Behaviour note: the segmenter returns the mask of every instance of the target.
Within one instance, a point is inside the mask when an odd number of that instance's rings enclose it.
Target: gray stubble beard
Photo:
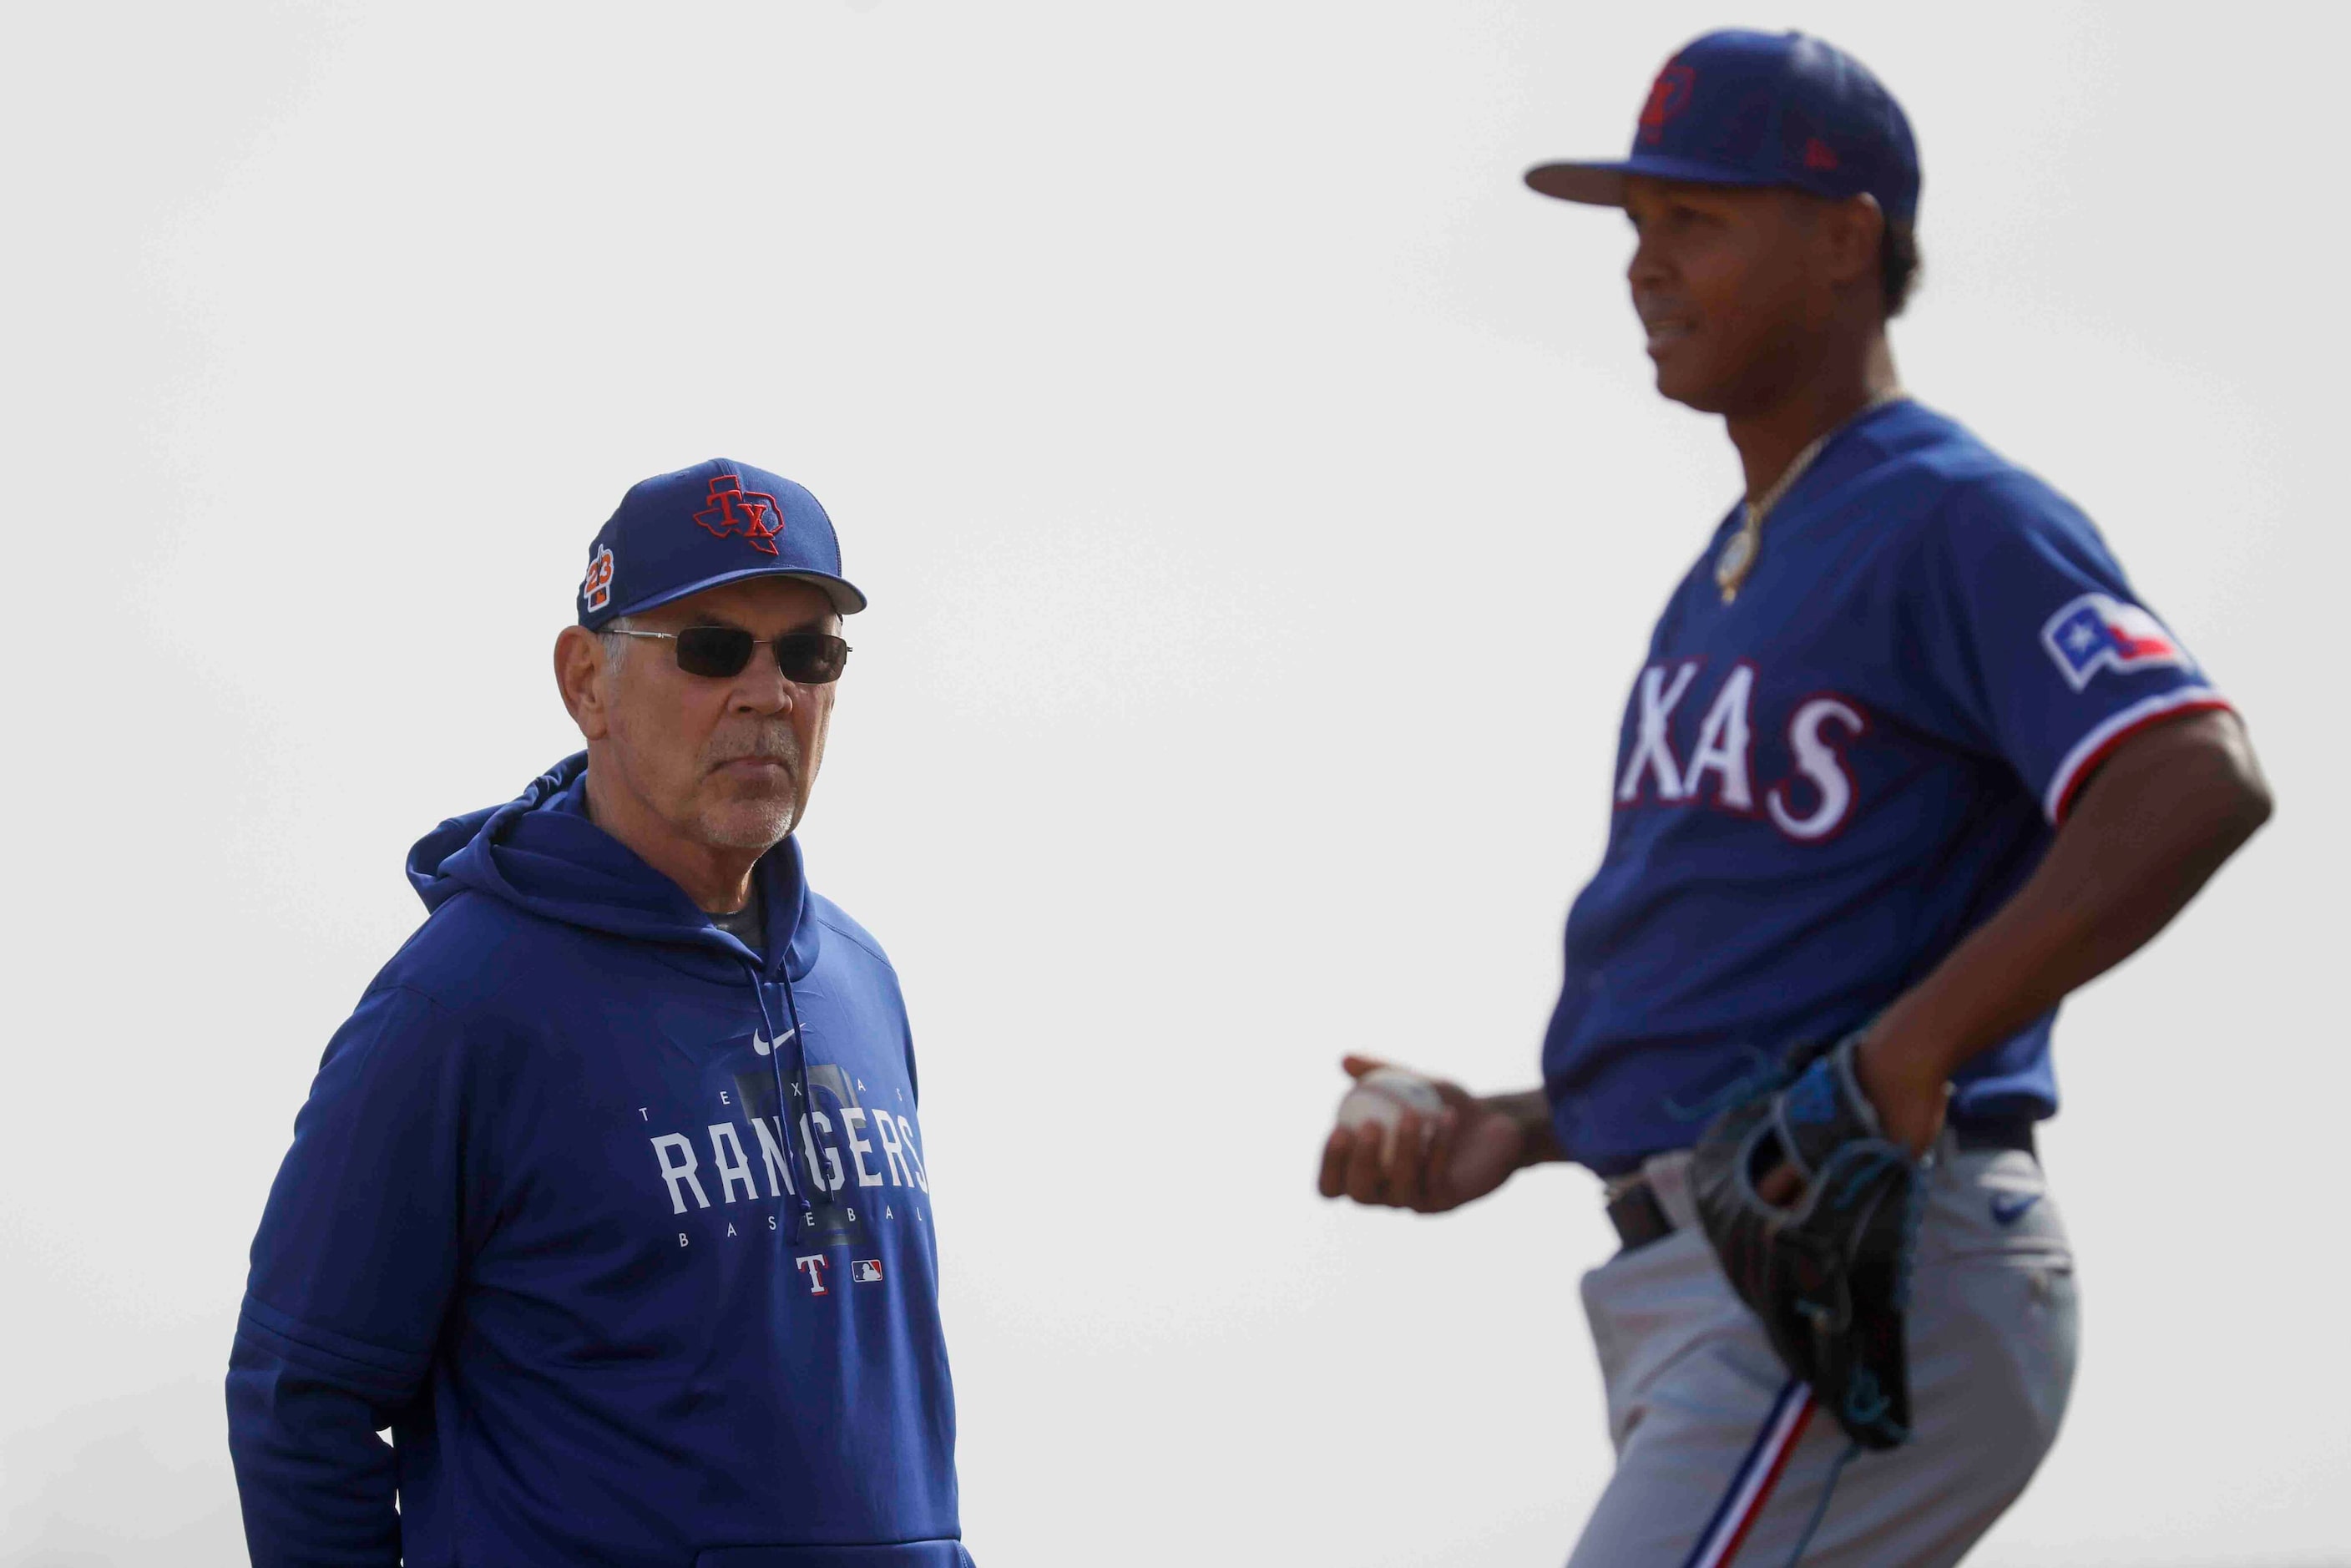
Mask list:
[[[789,729],[778,727],[752,737],[753,744],[730,744],[715,739],[703,758],[705,775],[724,763],[747,757],[762,756],[778,758],[786,765],[788,786],[775,795],[729,800],[704,814],[703,826],[709,842],[723,848],[768,850],[780,841],[795,828],[800,809],[805,765],[796,737]],[[755,812],[756,825],[730,826],[726,820]]]

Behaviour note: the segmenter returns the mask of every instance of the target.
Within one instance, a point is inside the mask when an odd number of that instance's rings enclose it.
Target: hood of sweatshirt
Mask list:
[[[802,978],[817,960],[820,927],[810,916],[810,897],[798,841],[789,837],[762,858],[753,873],[763,901],[766,952],[754,954],[695,904],[681,887],[595,823],[589,816],[586,789],[587,758],[584,751],[561,760],[508,802],[444,821],[413,847],[405,869],[429,911],[467,892],[480,893],[546,919],[662,946],[684,967],[740,977],[747,959],[766,977]]]

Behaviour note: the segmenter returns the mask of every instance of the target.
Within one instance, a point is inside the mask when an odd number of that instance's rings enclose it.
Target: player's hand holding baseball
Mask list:
[[[1323,1149],[1318,1186],[1324,1197],[1430,1213],[1443,1212],[1484,1197],[1524,1166],[1560,1157],[1541,1092],[1479,1098],[1454,1083],[1408,1073],[1374,1059],[1348,1055],[1341,1065],[1355,1082]]]

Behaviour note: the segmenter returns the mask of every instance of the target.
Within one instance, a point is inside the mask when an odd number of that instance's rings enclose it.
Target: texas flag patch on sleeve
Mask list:
[[[2074,691],[2083,692],[2102,670],[2123,672],[2158,667],[2189,665],[2191,661],[2167,630],[2145,609],[2094,591],[2069,601],[2044,624],[2042,642]]]

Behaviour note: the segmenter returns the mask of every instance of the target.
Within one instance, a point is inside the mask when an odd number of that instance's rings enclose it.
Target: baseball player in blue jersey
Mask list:
[[[2024,1487],[2053,1439],[2074,1371],[2076,1309],[2070,1246],[2035,1154],[2034,1125],[2057,1109],[2049,1040],[2060,1000],[2149,941],[2266,819],[2272,806],[2241,725],[2208,674],[2133,589],[2096,529],[2067,499],[1900,390],[1886,332],[1916,276],[1919,161],[1904,111],[1859,62],[1805,36],[1716,32],[1689,44],[1657,76],[1625,161],[1542,165],[1526,178],[1543,195],[1625,210],[1636,237],[1628,282],[1663,396],[1723,418],[1747,485],[1667,604],[1627,703],[1604,861],[1573,905],[1540,1091],[1477,1098],[1448,1083],[1434,1124],[1405,1111],[1393,1138],[1334,1130],[1320,1172],[1324,1195],[1435,1213],[1482,1197],[1528,1164],[1573,1160],[1603,1176],[1623,1249],[1584,1278],[1583,1295],[1604,1376],[1617,1465],[1570,1568],[1714,1568],[1731,1562],[1879,1568],[1956,1563]]]

